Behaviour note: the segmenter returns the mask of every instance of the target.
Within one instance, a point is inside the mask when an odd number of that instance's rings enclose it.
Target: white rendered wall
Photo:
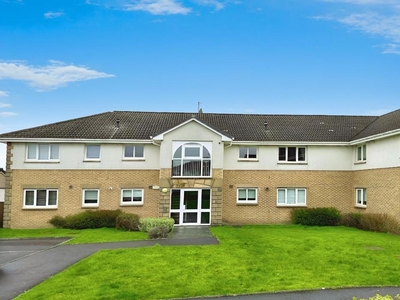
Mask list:
[[[351,170],[353,160],[353,147],[349,146],[306,146],[306,156],[307,160],[306,163],[286,163],[278,162],[278,150],[279,146],[258,146],[258,161],[247,161],[239,160],[239,145],[235,145],[225,149],[224,165],[224,169],[229,170]]]
[[[100,152],[100,161],[85,161],[85,144],[59,143],[60,157],[59,162],[26,162],[26,143],[14,143],[12,162],[12,169],[147,169],[159,169],[159,152],[160,148],[151,144],[145,144],[144,146],[145,160],[123,160],[123,156],[124,144],[102,144]]]
[[[212,142],[212,151],[211,155],[212,159],[212,168],[223,168],[223,144],[221,141],[221,136],[194,121],[192,121],[164,135],[164,139],[161,144],[161,153],[160,158],[161,164],[161,168],[171,168],[172,156],[172,145],[173,141],[192,142]]]
[[[366,147],[367,159],[365,163],[359,164],[354,163],[355,159],[355,149],[353,156],[353,170],[359,170],[381,168],[396,167],[400,167],[400,136],[395,136],[387,138],[373,141],[366,143]]]

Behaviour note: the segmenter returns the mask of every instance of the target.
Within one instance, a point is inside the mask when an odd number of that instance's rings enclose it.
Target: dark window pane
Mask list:
[[[34,205],[34,191],[26,191],[25,194],[25,205]]]
[[[179,209],[180,207],[180,190],[172,190],[171,195],[171,209]]]
[[[249,156],[249,158],[257,158],[257,149],[255,148],[248,148]]]
[[[203,158],[211,158],[211,156],[209,152],[206,147],[203,146]]]
[[[132,146],[125,146],[125,150],[124,157],[131,158],[133,157],[134,147]]]
[[[179,215],[181,214],[177,213],[171,213],[171,218],[175,220],[174,221],[175,224],[179,224]]]
[[[210,190],[206,189],[205,189],[203,190],[202,191],[202,201],[201,208],[204,209],[210,209],[210,201],[211,203],[210,198]]]
[[[241,147],[239,150],[239,158],[247,158],[247,148],[245,148]]]
[[[286,161],[286,148],[280,147],[279,150],[279,161]]]
[[[298,148],[298,161],[305,161],[305,148]]]
[[[181,158],[182,156],[182,146],[180,146],[175,152],[173,158]]]
[[[210,213],[208,212],[202,212],[201,215],[201,224],[209,224],[210,222]]]
[[[144,157],[144,146],[135,146],[135,157],[140,158],[140,157]]]
[[[181,174],[181,159],[174,159],[172,162],[172,176],[180,176]]]
[[[46,190],[37,190],[37,195],[36,193],[37,198],[36,205],[39,206],[46,206]]]
[[[296,147],[288,147],[288,161],[296,161]]]
[[[47,204],[52,205],[57,205],[57,191],[49,191],[49,201],[48,201],[49,203]]]

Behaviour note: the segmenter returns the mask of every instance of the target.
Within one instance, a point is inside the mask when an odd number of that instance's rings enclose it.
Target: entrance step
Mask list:
[[[172,239],[178,239],[197,238],[203,238],[214,237],[211,232],[209,226],[175,226],[172,233],[170,237]]]

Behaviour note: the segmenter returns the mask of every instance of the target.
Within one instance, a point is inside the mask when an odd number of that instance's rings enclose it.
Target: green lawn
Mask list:
[[[77,230],[52,228],[46,229],[12,229],[0,228],[0,238],[27,238],[60,237],[71,237],[72,239],[66,243],[69,244],[96,243],[111,242],[141,240],[147,239],[147,234],[142,232],[128,232],[110,228],[92,229]]]
[[[290,226],[245,226],[241,228],[223,227],[213,227],[212,232],[220,239],[221,245],[205,246],[161,246],[133,249],[103,250],[83,260],[39,285],[22,295],[17,299],[159,299],[266,292],[289,290],[316,289],[332,287],[341,287],[387,285],[400,285],[400,238],[394,235],[361,231],[353,228],[337,227],[306,227]]]

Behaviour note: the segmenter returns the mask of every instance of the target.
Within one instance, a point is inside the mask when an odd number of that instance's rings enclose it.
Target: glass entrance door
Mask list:
[[[211,189],[172,189],[171,192],[171,208],[170,215],[175,221],[176,225],[210,225],[211,203]]]

